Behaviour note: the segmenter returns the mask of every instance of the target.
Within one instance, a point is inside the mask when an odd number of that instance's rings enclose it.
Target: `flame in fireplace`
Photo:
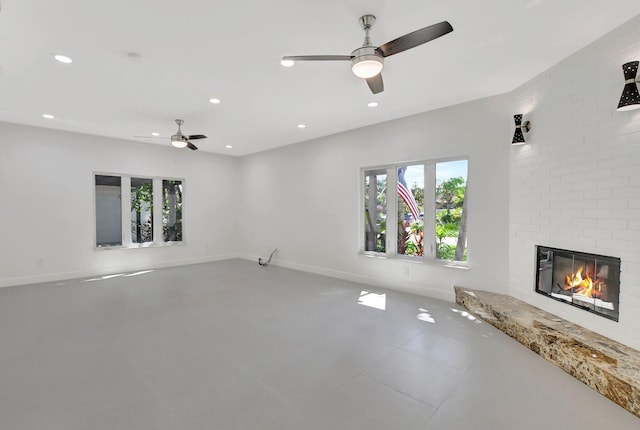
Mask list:
[[[603,283],[600,279],[595,281],[586,272],[583,277],[584,266],[581,266],[575,274],[567,275],[565,285],[562,289],[567,290],[572,289],[574,294],[576,294],[588,297],[600,297],[602,291]]]
[[[579,268],[575,274],[567,275],[565,285],[565,290],[574,289],[574,293],[590,297],[593,289],[593,282],[590,276],[587,273],[585,278],[582,277],[582,273],[585,267],[583,266]]]

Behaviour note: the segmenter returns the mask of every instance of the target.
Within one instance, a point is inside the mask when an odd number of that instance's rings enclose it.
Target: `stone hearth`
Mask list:
[[[510,296],[459,287],[455,287],[456,302],[480,318],[501,330],[544,358],[558,366],[579,380],[640,418],[640,351],[633,349],[532,306]]]

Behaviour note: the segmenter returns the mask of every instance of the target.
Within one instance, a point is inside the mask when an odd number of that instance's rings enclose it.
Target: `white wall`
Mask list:
[[[276,264],[453,300],[453,285],[505,292],[507,283],[508,211],[508,161],[510,145],[509,126],[509,112],[503,96],[486,99],[384,123],[245,157],[240,161],[244,187],[242,207],[251,212],[253,219],[243,226],[245,251],[248,258],[266,257],[273,248],[279,248]],[[399,162],[434,159],[453,156],[469,156],[468,193],[468,238],[470,269],[466,270],[445,267],[435,264],[416,264],[401,260],[385,260],[359,255],[359,226],[360,168]]]
[[[631,60],[640,60],[640,16],[636,18],[537,77],[512,93],[513,113],[523,113],[532,123],[533,129],[526,138],[530,144],[512,148],[510,178],[510,261],[509,284],[511,295],[640,350],[640,111],[620,112],[615,111],[624,83],[621,65]],[[544,297],[535,293],[535,244],[619,257],[622,262],[620,309],[620,319],[617,323]]]
[[[238,159],[199,152],[177,150],[173,148],[5,123],[0,123],[0,141],[2,148],[0,159],[0,178],[2,202],[0,213],[2,245],[0,249],[0,286],[4,286],[77,277],[121,271],[205,261],[236,256],[239,252],[236,231],[236,203]],[[184,215],[184,245],[131,249],[95,249],[94,172],[129,174],[152,177],[185,178]]]

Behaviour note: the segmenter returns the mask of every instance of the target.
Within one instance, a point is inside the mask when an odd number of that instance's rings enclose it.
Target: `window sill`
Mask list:
[[[423,258],[425,259],[420,259],[402,256],[391,256],[361,251],[358,254],[360,257],[392,261],[404,263],[444,267],[455,269],[468,270],[470,269],[468,262],[457,262],[445,260],[438,260]]]
[[[184,246],[186,242],[183,241],[179,242],[172,242],[154,243],[154,242],[139,244],[120,245],[108,246],[94,246],[94,250],[100,251],[105,250],[124,250],[133,249],[156,248],[161,248],[175,246]]]

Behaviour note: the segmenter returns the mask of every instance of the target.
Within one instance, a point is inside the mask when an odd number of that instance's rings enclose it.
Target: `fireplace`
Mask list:
[[[538,293],[616,321],[619,319],[620,268],[621,263],[619,258],[553,248],[537,245],[536,250],[536,284],[535,289]]]

